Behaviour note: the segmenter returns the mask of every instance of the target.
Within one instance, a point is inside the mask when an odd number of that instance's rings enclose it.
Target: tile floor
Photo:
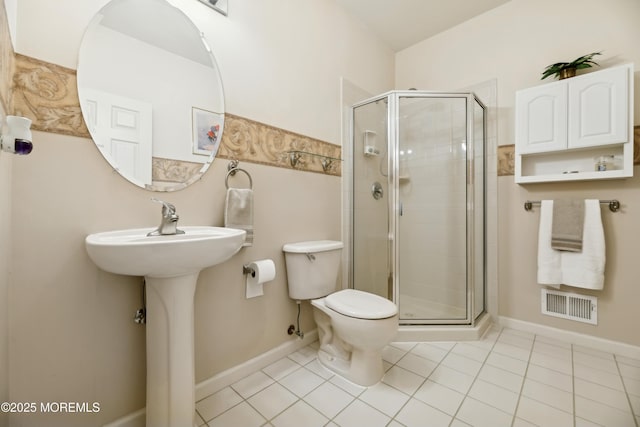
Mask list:
[[[552,339],[515,330],[493,328],[481,341],[463,342],[393,343],[383,351],[386,373],[381,383],[367,388],[354,385],[332,374],[319,365],[315,356],[317,342],[290,355],[196,403],[196,409],[201,425],[213,427],[254,427],[262,426],[291,427],[338,426],[342,427],[485,426],[489,427],[560,426],[611,426],[615,427],[640,426],[640,360],[633,359],[561,342]]]

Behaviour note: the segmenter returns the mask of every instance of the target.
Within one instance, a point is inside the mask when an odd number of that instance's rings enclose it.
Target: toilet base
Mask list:
[[[376,351],[366,351],[353,349],[350,360],[346,360],[335,356],[321,349],[318,352],[318,360],[325,368],[349,381],[361,386],[369,387],[376,384],[382,379],[384,372],[381,353]]]

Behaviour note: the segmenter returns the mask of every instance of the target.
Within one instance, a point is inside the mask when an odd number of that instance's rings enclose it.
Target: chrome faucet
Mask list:
[[[177,229],[177,225],[179,218],[176,212],[175,206],[167,202],[154,198],[151,199],[151,200],[162,204],[162,217],[161,222],[158,228],[154,231],[147,234],[149,236],[167,235],[184,234],[184,231]]]

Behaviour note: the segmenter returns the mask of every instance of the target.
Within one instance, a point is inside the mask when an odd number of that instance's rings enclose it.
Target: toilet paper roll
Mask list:
[[[275,277],[275,265],[272,259],[268,259],[261,260],[255,261],[249,264],[249,268],[254,271],[248,275],[251,277],[253,283],[264,283],[273,280]]]
[[[246,266],[253,271],[246,275],[246,298],[251,298],[263,295],[264,294],[263,287],[263,283],[273,280],[276,274],[274,262],[270,259],[261,260],[255,261]]]

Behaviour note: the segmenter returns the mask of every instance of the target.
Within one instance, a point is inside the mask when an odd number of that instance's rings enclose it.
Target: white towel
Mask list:
[[[551,236],[553,201],[542,201],[541,207],[538,252],[538,283],[557,287],[561,284],[588,289],[602,290],[604,285],[605,251],[604,232],[601,219],[599,200],[585,200],[585,211],[582,252],[575,252],[557,251],[551,248]]]
[[[228,188],[226,197],[224,217],[225,227],[246,230],[246,235],[243,246],[252,246],[253,242],[253,190],[249,189]]]

